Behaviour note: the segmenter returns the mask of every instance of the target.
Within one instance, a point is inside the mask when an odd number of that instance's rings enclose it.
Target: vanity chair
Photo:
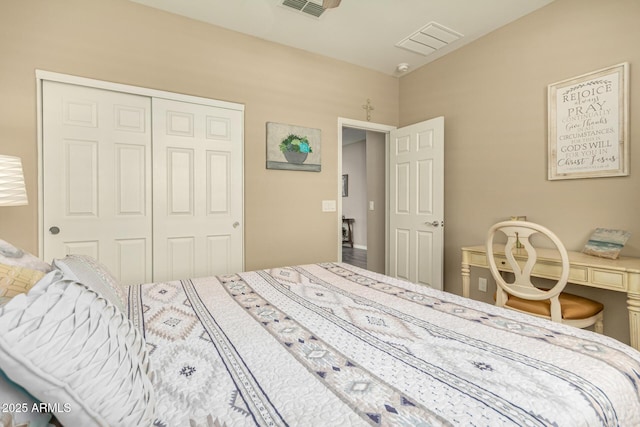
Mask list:
[[[493,225],[488,232],[486,243],[487,262],[492,275],[497,284],[496,305],[581,328],[593,327],[596,332],[603,333],[603,304],[587,298],[563,292],[569,276],[569,261],[566,249],[558,237],[548,229],[541,225],[526,221],[504,221]],[[531,281],[531,274],[534,268],[545,268],[536,265],[537,253],[529,238],[538,233],[547,237],[555,246],[560,255],[562,266],[559,280],[548,290],[534,286]],[[501,259],[498,267],[493,248],[495,236],[505,235],[507,239],[504,250],[506,261]],[[514,279],[512,283],[507,282],[500,271],[513,271]]]

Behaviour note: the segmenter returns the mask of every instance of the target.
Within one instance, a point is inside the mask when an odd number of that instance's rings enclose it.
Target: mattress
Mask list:
[[[217,276],[131,286],[128,297],[129,318],[144,332],[151,363],[156,400],[156,426],[451,426],[616,426],[640,425],[640,353],[614,339],[450,294],[339,263],[322,263]]]

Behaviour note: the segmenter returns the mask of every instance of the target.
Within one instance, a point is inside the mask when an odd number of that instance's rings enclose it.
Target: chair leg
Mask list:
[[[596,333],[603,334],[604,332],[603,320],[603,316],[601,314],[596,321],[594,325],[594,329]]]

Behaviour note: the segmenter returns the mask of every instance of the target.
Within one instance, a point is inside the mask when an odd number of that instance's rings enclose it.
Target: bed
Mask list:
[[[118,310],[123,310],[136,338],[124,340],[132,350],[118,357],[132,367],[125,376],[137,385],[109,387],[113,390],[129,389],[125,402],[135,402],[139,407],[123,411],[136,414],[138,425],[171,426],[445,426],[640,426],[640,353],[614,339],[424,287],[340,263],[323,263],[130,286],[124,292],[96,262],[59,260],[45,277],[56,276],[52,283],[88,287],[109,313],[117,312],[107,300],[123,302]],[[130,418],[96,412],[80,425],[133,425]],[[23,375],[7,372],[6,357],[0,357],[0,365],[10,379],[26,385]],[[63,424],[79,414],[72,411],[54,413]],[[30,390],[36,398],[50,402],[55,398]],[[97,404],[78,396],[89,409]],[[112,401],[103,411],[117,412]],[[0,329],[5,316],[0,307]],[[98,282],[98,286],[83,283]]]

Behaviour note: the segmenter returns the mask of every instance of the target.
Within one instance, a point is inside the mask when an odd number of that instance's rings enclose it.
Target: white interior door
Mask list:
[[[153,104],[154,226],[154,281],[229,273],[243,270],[243,201],[242,126],[243,120],[241,111],[171,100],[153,98]]]
[[[442,290],[443,285],[444,181],[444,117],[440,117],[390,131],[389,164],[389,275],[426,285]]]
[[[151,212],[151,100],[147,97],[44,80],[42,89],[43,103],[43,256],[48,261],[70,254],[87,254],[101,261],[123,283],[138,283],[152,281]]]

